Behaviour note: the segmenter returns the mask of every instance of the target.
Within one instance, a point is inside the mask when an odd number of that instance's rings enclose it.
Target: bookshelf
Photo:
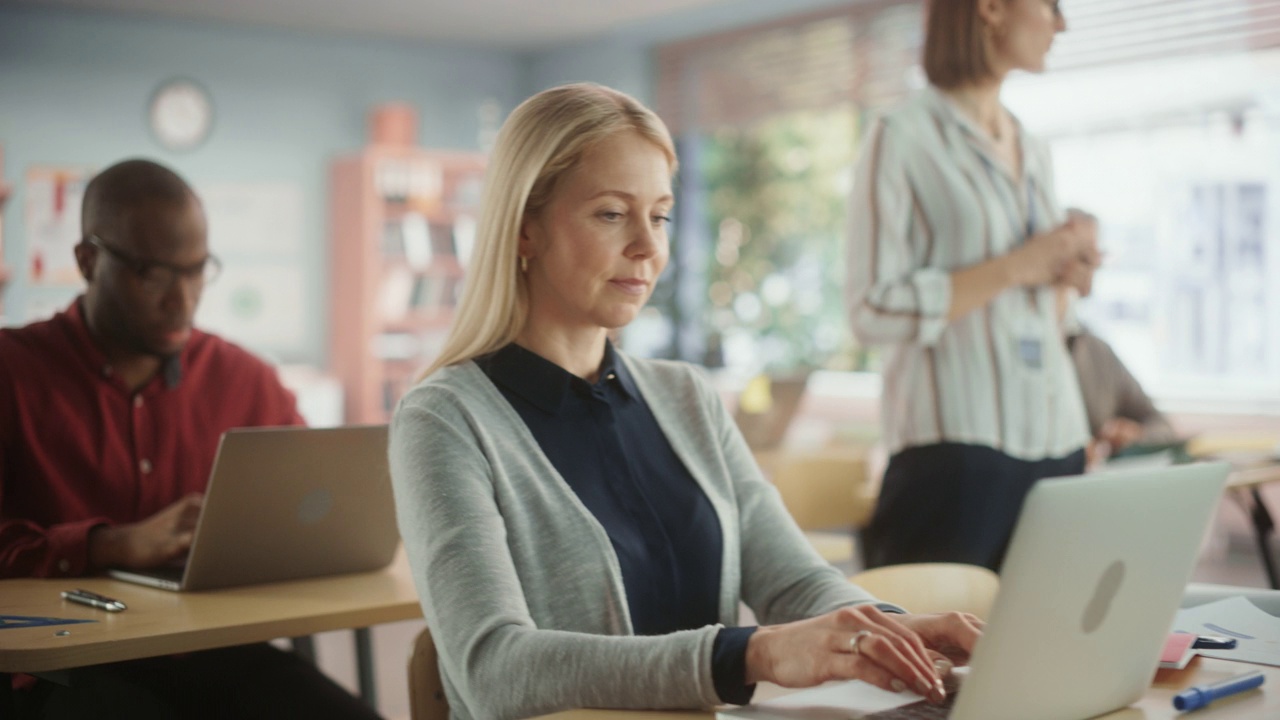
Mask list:
[[[348,423],[387,422],[398,400],[411,385],[417,373],[438,354],[451,324],[473,238],[480,198],[485,160],[480,153],[439,151],[401,145],[372,145],[360,152],[334,160],[331,169],[331,359],[333,370],[344,386],[344,416]]]

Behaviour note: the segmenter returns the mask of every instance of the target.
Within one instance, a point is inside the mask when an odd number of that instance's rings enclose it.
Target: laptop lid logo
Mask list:
[[[328,515],[333,506],[333,497],[331,492],[325,489],[317,489],[308,493],[299,504],[297,514],[299,520],[302,524],[307,525],[318,523]]]
[[[1125,565],[1123,561],[1117,560],[1110,565],[1103,574],[1096,587],[1092,598],[1086,607],[1082,619],[1082,628],[1086,634],[1090,634],[1100,627],[1109,611],[1112,603],[1122,584],[1125,576]]]

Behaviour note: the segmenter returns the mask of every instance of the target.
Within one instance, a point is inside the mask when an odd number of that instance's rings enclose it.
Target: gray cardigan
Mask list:
[[[452,717],[492,720],[529,716],[578,707],[647,708],[694,708],[720,703],[712,682],[712,646],[720,625],[655,636],[634,636],[618,562],[605,531],[547,459],[519,416],[474,362],[441,369],[411,390],[401,401],[391,427],[390,462],[400,528],[428,626],[434,638]],[[786,511],[772,485],[762,477],[746,445],[710,384],[689,364],[632,359],[619,352],[670,443],[715,507],[724,537],[718,620],[734,626],[743,600],[766,625],[817,616],[843,606],[875,601],[817,555]]]

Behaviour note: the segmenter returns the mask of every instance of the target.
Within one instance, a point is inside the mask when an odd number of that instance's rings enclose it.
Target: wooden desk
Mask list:
[[[58,579],[17,579],[0,581],[0,615],[94,620],[90,623],[0,629],[0,674],[60,671],[90,665],[238,645],[418,618],[422,615],[403,548],[388,568],[373,572],[199,592],[177,593],[101,577]],[[79,587],[117,599],[129,606],[124,612],[110,613],[62,600],[59,592]],[[362,689],[373,678],[367,645],[358,651]]]
[[[1212,683],[1227,677],[1260,668],[1268,675],[1260,692],[1252,692],[1215,702],[1193,714],[1196,720],[1251,720],[1280,717],[1280,667],[1255,665],[1198,657],[1186,669],[1179,671],[1162,670],[1158,672],[1151,687],[1142,699],[1130,707],[1102,716],[1102,720],[1147,720],[1170,719],[1184,717],[1172,707],[1172,698],[1178,692],[1196,683]],[[627,711],[576,710],[542,716],[542,720],[706,720],[715,716],[714,711]],[[757,698],[776,697],[788,691],[772,686],[762,686],[757,693]]]

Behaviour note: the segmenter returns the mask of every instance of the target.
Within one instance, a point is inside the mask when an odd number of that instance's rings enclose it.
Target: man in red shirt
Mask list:
[[[82,213],[82,241],[74,248],[78,267],[88,285],[83,295],[52,319],[0,332],[0,577],[73,577],[110,567],[149,568],[176,560],[188,551],[220,435],[232,427],[303,424],[294,400],[271,367],[238,346],[192,327],[202,288],[220,269],[208,250],[205,218],[200,201],[180,177],[157,163],[130,159],[102,171],[86,188]],[[38,717],[308,717],[377,718],[376,714],[298,657],[263,644],[87,668],[73,672],[67,686],[42,681],[16,691],[19,708]]]

